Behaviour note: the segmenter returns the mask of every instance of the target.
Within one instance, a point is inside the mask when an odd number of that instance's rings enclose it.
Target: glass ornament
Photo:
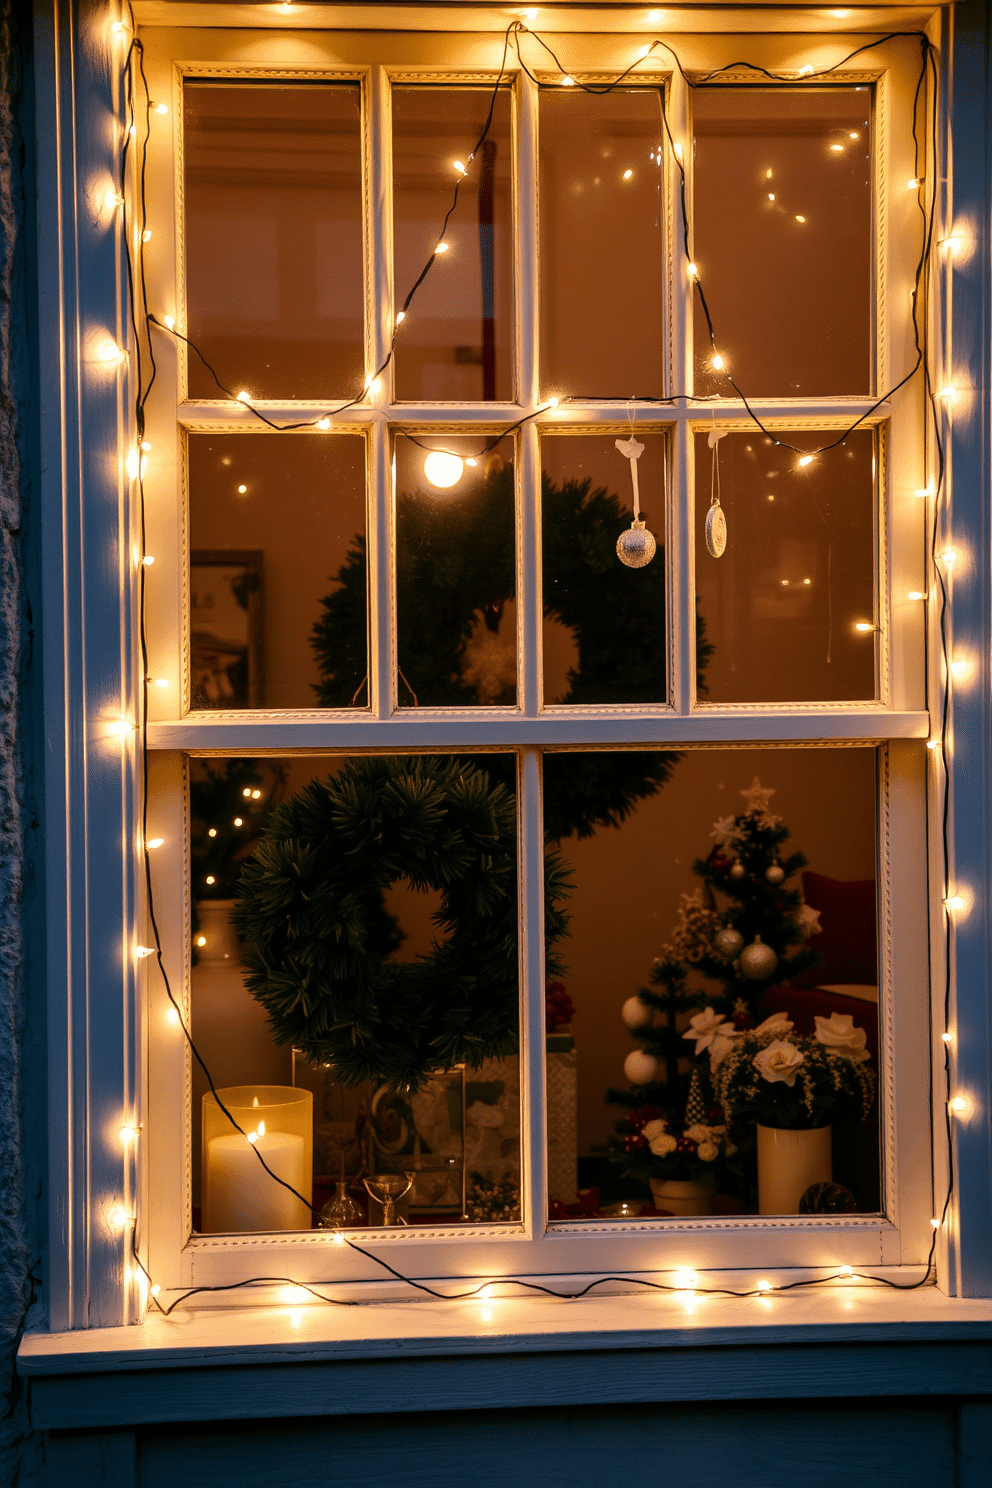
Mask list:
[[[620,561],[626,566],[632,568],[641,568],[650,563],[655,555],[657,546],[654,535],[647,529],[644,521],[634,520],[629,529],[621,534],[617,541],[616,550]]]
[[[347,1181],[340,1180],[335,1183],[335,1195],[321,1208],[318,1227],[330,1229],[349,1229],[363,1226],[364,1220],[360,1206],[347,1192]]]
[[[772,948],[762,942],[760,936],[756,936],[754,942],[741,951],[739,960],[741,973],[750,980],[765,980],[773,974],[778,964],[778,956]]]
[[[770,884],[776,885],[784,881],[785,875],[783,868],[777,864],[773,864],[766,870],[765,877]]]
[[[714,948],[720,956],[728,960],[733,960],[740,952],[744,945],[743,936],[735,929],[731,927],[725,927],[716,934],[713,942]]]

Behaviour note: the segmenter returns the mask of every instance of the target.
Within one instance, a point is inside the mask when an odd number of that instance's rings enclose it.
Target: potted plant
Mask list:
[[[875,1075],[869,1063],[865,1030],[854,1026],[852,1016],[833,1013],[830,1018],[815,1017],[816,1031],[812,1037],[798,1036],[786,1014],[777,1015],[755,1030],[737,1032],[727,1039],[718,1060],[711,1058],[713,1086],[730,1123],[756,1122],[760,1214],[797,1214],[801,1196],[812,1184],[831,1181],[831,1124],[838,1115],[859,1109],[863,1120],[869,1112],[875,1092]]]
[[[727,1142],[727,1129],[722,1110],[717,1107],[703,1108],[696,1075],[685,1117],[681,1122],[671,1118],[660,1108],[645,1106],[630,1112],[625,1124],[629,1129],[622,1139],[626,1156],[625,1176],[636,1176],[648,1182],[656,1207],[675,1215],[699,1215],[711,1213],[717,1177],[723,1157],[734,1150]]]

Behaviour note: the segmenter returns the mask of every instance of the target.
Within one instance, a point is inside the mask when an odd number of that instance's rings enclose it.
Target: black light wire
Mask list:
[[[135,410],[138,435],[138,485],[141,552],[139,584],[139,629],[142,672],[142,707],[141,722],[143,779],[142,784],[142,841],[149,919],[155,943],[155,956],[169,1002],[175,1011],[188,1046],[203,1072],[218,1106],[235,1129],[247,1138],[247,1134],[220,1099],[210,1072],[195,1044],[180,1006],[174,995],[165,965],[160,931],[155,912],[150,856],[147,842],[148,782],[148,759],[147,722],[149,677],[145,615],[145,501],[141,445],[145,422],[145,406],[157,373],[150,330],[146,335],[151,374],[146,384],[136,314],[134,276],[126,213],[126,178],[131,129],[135,123],[133,80],[133,62],[136,57],[145,98],[145,132],[141,143],[138,170],[140,186],[140,230],[138,235],[139,283],[146,327],[168,330],[151,312],[148,305],[144,260],[144,236],[147,220],[146,193],[147,151],[150,135],[151,103],[145,74],[142,43],[136,34],[133,14],[129,5],[132,37],[124,64],[126,107],[129,120],[121,155],[121,195],[125,200],[122,221],[127,261],[127,278],[130,318],[137,348]],[[928,1284],[933,1267],[938,1231],[935,1227],[924,1275],[914,1283],[902,1283],[883,1276],[864,1274],[847,1267],[839,1274],[747,1289],[687,1287],[673,1283],[661,1283],[630,1275],[598,1277],[576,1292],[566,1292],[518,1277],[490,1278],[469,1289],[455,1294],[439,1291],[426,1283],[406,1276],[384,1259],[338,1231],[335,1239],[385,1270],[397,1280],[437,1300],[463,1300],[478,1297],[480,1293],[500,1284],[515,1286],[563,1300],[573,1300],[587,1296],[598,1287],[611,1283],[627,1286],[635,1285],[659,1291],[744,1298],[814,1286],[836,1281],[866,1280],[897,1290],[912,1291]],[[918,359],[911,372],[892,389],[893,394],[908,381],[923,364],[927,401],[931,411],[938,465],[937,507],[944,492],[945,460],[929,365],[925,349],[926,333],[921,337],[919,318],[919,291],[922,283],[927,302],[930,276],[929,257],[932,246],[937,194],[936,169],[937,124],[936,120],[937,70],[932,48],[925,34],[892,32],[879,40],[860,47],[829,69],[803,76],[806,80],[827,76],[859,53],[901,35],[920,35],[924,56],[923,68],[914,99],[913,134],[916,171],[919,178],[919,142],[917,134],[917,116],[920,97],[929,72],[932,81],[931,124],[931,160],[932,197],[928,208],[917,191],[925,226],[924,247],[917,269],[913,297],[913,322]],[[317,1287],[336,1284],[332,1281],[311,1284],[284,1277],[257,1277],[227,1284],[193,1287],[184,1290],[167,1305],[159,1302],[152,1277],[139,1256],[137,1222],[134,1218],[130,1220],[132,1257],[149,1285],[150,1300],[165,1317],[183,1302],[195,1295],[279,1284],[292,1285],[329,1304],[347,1306],[361,1305],[359,1300],[325,1296]],[[947,750],[949,687],[945,682],[941,718],[941,757],[943,777],[942,838],[945,892],[949,879],[949,813]],[[505,74],[507,52],[511,34],[521,67],[533,81],[537,81],[523,62],[519,50],[519,34],[527,29],[515,21],[506,30],[500,72],[493,93],[485,126],[469,159],[473,158],[485,139],[491,126],[498,90]],[[940,630],[945,677],[949,675],[946,618],[948,599],[945,581],[937,563],[936,550],[938,524],[936,511],[931,539],[930,558],[941,589]],[[662,93],[662,112],[668,141],[679,169],[685,252],[689,255],[685,168],[675,153]],[[946,1029],[950,1007],[951,981],[950,913],[945,904],[945,955],[944,1020]],[[945,1101],[945,1120],[949,1154],[948,1185],[940,1220],[942,1227],[952,1197],[954,1177],[952,1135],[949,1110],[949,1101]],[[257,1158],[270,1177],[293,1194],[316,1217],[320,1218],[313,1204],[269,1167],[256,1143],[252,1145]],[[799,80],[774,74],[751,64],[728,64],[707,75],[704,82],[740,66],[747,66],[776,82],[795,82]],[[218,376],[193,342],[173,329],[172,334],[193,348],[221,390],[233,399],[234,395],[222,385]],[[588,92],[608,93],[621,84],[643,58],[639,58],[611,84],[600,88],[590,85],[576,84]],[[251,405],[247,405],[251,412],[274,430],[288,431],[312,426],[312,421],[279,426]],[[433,265],[437,255],[433,253],[404,302],[404,312]],[[500,434],[481,453],[486,453],[505,437],[544,409],[525,416]],[[706,315],[711,341],[715,346],[712,323],[700,282],[697,276],[694,280]],[[441,242],[448,222],[457,204],[460,179],[456,184],[453,199],[437,241]],[[661,45],[672,54],[682,78],[692,87],[676,54],[665,42],[653,41],[651,47]],[[945,1083],[949,1096],[950,1068],[950,1047],[945,1045],[944,1061]],[[376,377],[388,366],[393,354],[397,328],[394,324],[389,352]],[[754,422],[763,427],[732,379],[728,377]],[[891,393],[881,399],[851,427],[853,431]],[[676,399],[630,398],[629,402],[672,402]],[[549,46],[535,33],[531,33],[557,62]],[[357,398],[340,406],[339,412],[363,400]],[[823,447],[830,450],[843,440]]]

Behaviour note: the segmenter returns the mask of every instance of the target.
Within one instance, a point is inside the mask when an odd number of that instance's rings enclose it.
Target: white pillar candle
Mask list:
[[[310,1210],[265,1170],[256,1155],[256,1148],[274,1174],[303,1194],[309,1192],[310,1176],[305,1170],[305,1142],[302,1136],[281,1132],[267,1132],[251,1143],[239,1133],[218,1136],[208,1140],[204,1205],[204,1229],[211,1233],[310,1229]]]

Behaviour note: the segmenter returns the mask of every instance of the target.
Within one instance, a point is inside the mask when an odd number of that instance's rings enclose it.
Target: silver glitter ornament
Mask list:
[[[744,944],[743,937],[737,930],[726,926],[715,935],[713,943],[714,948],[719,955],[728,961],[734,959],[740,952]]]
[[[658,1060],[641,1049],[637,1049],[628,1054],[624,1062],[624,1074],[631,1084],[638,1086],[643,1086],[652,1083],[657,1075],[658,1067]]]
[[[730,877],[738,880],[744,878],[746,871],[743,865],[739,862],[735,862],[730,869]]]
[[[783,868],[777,864],[772,864],[766,871],[765,876],[767,881],[771,884],[776,885],[784,881],[785,875]]]
[[[656,540],[652,533],[646,529],[645,522],[634,520],[630,529],[622,533],[616,542],[616,552],[621,562],[626,566],[633,568],[641,568],[651,562],[656,552]]]
[[[741,973],[750,980],[763,980],[769,978],[774,972],[778,964],[778,957],[773,949],[762,942],[760,936],[756,936],[754,942],[741,951],[739,961]]]

